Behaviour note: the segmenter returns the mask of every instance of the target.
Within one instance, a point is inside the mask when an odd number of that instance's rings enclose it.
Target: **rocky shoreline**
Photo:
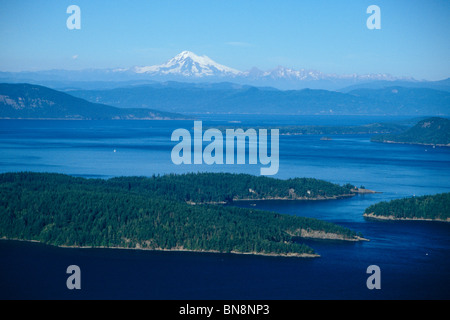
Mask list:
[[[180,247],[168,249],[160,248],[144,248],[139,245],[133,248],[129,247],[124,247],[118,246],[114,247],[102,246],[95,246],[57,245],[49,244],[42,242],[38,240],[32,240],[2,237],[0,240],[7,241],[20,241],[24,242],[37,243],[54,247],[66,249],[98,249],[133,250],[151,251],[160,252],[180,252],[203,253],[224,254],[228,253],[215,250],[193,250],[187,249]],[[308,258],[316,258],[321,256],[317,254],[303,253],[278,253],[252,252],[247,252],[231,251],[230,254],[246,255],[265,256],[269,257]]]
[[[368,213],[364,213],[363,216],[364,217],[368,219],[378,220],[393,221],[431,221],[446,222],[450,222],[450,218],[446,220],[442,219],[438,219],[420,218],[399,218],[392,215],[386,216],[376,215],[372,213],[366,214]]]
[[[365,241],[370,241],[370,240],[362,237],[356,236],[352,237],[348,237],[344,235],[335,233],[327,233],[323,231],[319,230],[310,230],[300,229],[302,230],[297,230],[294,232],[287,233],[290,235],[294,237],[299,237],[307,239],[326,240],[331,240],[348,241],[352,242]]]

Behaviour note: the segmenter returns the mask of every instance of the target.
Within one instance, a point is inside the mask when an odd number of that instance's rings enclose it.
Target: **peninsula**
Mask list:
[[[404,144],[411,144],[426,145],[450,147],[450,120],[445,118],[433,117],[422,120],[413,127],[402,133],[396,134],[383,134],[372,137],[373,142],[393,143]]]
[[[80,98],[75,97],[67,93],[51,89],[43,86],[28,84],[18,84],[0,83],[0,119],[23,119],[46,120],[161,120],[188,119],[188,117],[178,114],[160,111],[147,108],[120,108],[102,104],[89,102]]]
[[[208,203],[231,202],[235,199],[277,197],[307,197],[328,196],[335,197],[349,192],[345,187],[314,179],[277,180],[272,178],[218,173],[155,176],[151,177],[124,177],[109,179],[88,179],[59,174],[21,172],[0,174],[0,238],[36,241],[56,246],[120,248],[158,250],[230,253],[299,257],[314,257],[318,254],[310,247],[301,242],[304,238],[315,238],[349,241],[364,240],[361,234],[339,225],[315,219]]]

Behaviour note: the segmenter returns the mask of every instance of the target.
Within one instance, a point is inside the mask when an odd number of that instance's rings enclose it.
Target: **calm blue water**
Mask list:
[[[320,141],[320,136],[280,136],[280,169],[277,178],[314,177],[342,184],[350,182],[382,193],[332,201],[242,203],[238,205],[331,221],[361,232],[370,242],[350,243],[315,241],[307,241],[322,257],[315,259],[294,259],[223,254],[206,254],[97,249],[62,249],[35,243],[0,241],[0,298],[65,299],[308,299],[450,299],[450,224],[435,222],[383,222],[367,221],[362,217],[363,209],[376,202],[409,196],[450,192],[450,148],[382,144],[370,143],[370,136],[332,136],[333,141]],[[179,128],[191,129],[194,121],[0,121],[0,172],[21,171],[56,172],[89,177],[109,177],[125,175],[145,175],[202,171],[221,171],[259,174],[260,165],[176,166],[171,162],[170,153],[175,143],[170,141],[172,130]],[[226,125],[237,120],[244,126],[308,124],[325,125],[347,125],[396,120],[405,118],[335,117],[211,116],[203,117],[204,125]],[[73,264],[80,266],[82,273],[82,290],[73,292],[66,288],[66,267]],[[368,290],[366,268],[374,264],[381,268],[381,290]]]

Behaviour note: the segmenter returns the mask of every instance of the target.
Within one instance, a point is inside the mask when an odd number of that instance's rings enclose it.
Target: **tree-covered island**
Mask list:
[[[375,204],[367,208],[364,213],[365,217],[373,219],[386,220],[414,220],[437,221],[443,221],[450,222],[450,193],[441,193],[443,194],[428,195],[417,197],[398,199],[387,202],[386,201]]]
[[[300,179],[280,180],[272,178],[218,173],[155,176],[151,177],[124,177],[108,179],[88,179],[59,174],[19,172],[0,174],[0,237],[7,239],[32,240],[58,246],[124,248],[156,250],[175,250],[305,257],[318,256],[314,250],[301,242],[301,238],[316,238],[355,241],[362,240],[361,234],[338,225],[320,220],[249,209],[218,205],[238,199],[333,199],[350,194],[349,188],[314,179]]]

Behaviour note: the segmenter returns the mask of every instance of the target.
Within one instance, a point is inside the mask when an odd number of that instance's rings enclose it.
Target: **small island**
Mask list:
[[[315,179],[300,179],[280,180],[272,178],[243,175],[215,173],[155,176],[151,177],[124,177],[108,179],[87,179],[60,174],[23,172],[0,174],[0,238],[36,241],[55,246],[89,248],[119,248],[151,250],[210,252],[264,255],[290,257],[317,257],[318,253],[301,241],[306,238],[352,241],[364,240],[361,234],[347,228],[321,220],[250,209],[220,205],[239,199],[257,199],[282,198],[291,199],[336,198],[350,192],[346,187]]]
[[[385,134],[372,137],[372,142],[394,143],[401,144],[407,144],[428,145],[435,146],[450,147],[450,120],[445,118],[434,117],[425,119],[419,122],[413,127],[402,133],[396,134]]]
[[[384,220],[396,220],[403,221],[407,220],[422,221],[437,221],[450,222],[450,193],[444,193],[440,194],[400,199],[393,200],[389,202],[381,202],[373,205],[367,208],[364,213],[364,217],[371,219]]]

